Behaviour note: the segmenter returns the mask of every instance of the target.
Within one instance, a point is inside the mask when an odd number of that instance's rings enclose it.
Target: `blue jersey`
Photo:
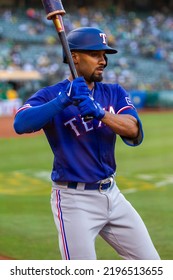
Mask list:
[[[50,119],[43,127],[44,132],[47,138],[54,155],[54,162],[51,177],[53,181],[78,182],[92,183],[108,177],[116,172],[116,163],[114,153],[116,138],[116,134],[106,125],[100,121],[94,119],[86,123],[81,117],[77,106],[73,105],[70,105]],[[126,91],[119,84],[108,84],[97,82],[96,81],[94,89],[94,99],[106,110],[114,114],[130,114],[137,118],[139,123],[140,129],[139,137],[133,141],[129,139],[121,137],[125,143],[132,146],[139,145],[142,141],[143,137],[142,126],[137,113]],[[46,87],[40,90],[27,100],[24,105],[19,111],[32,107],[44,104],[56,98],[60,91],[65,91],[69,83],[68,79],[54,85]]]

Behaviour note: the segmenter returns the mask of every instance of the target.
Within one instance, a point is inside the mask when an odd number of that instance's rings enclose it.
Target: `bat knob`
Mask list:
[[[92,116],[88,116],[88,115],[84,117],[84,121],[87,122],[93,120],[93,117]]]

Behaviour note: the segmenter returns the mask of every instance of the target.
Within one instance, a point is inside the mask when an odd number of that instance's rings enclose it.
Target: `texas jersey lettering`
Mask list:
[[[74,105],[70,105],[48,122],[43,128],[53,152],[55,158],[52,173],[52,181],[66,181],[70,180],[74,181],[83,182],[98,181],[99,179],[108,177],[116,171],[116,164],[112,152],[112,147],[116,140],[116,135],[112,130],[100,121],[94,119],[88,122],[84,122],[79,113],[78,107]],[[133,105],[129,100],[129,96],[121,86],[117,84],[113,85],[95,82],[94,99],[106,110],[114,114],[129,113],[138,118],[137,113]],[[29,99],[19,111],[23,110],[27,110],[27,108],[41,105],[55,98],[60,91],[65,91],[69,84],[69,80],[67,79],[60,83],[41,89]],[[139,144],[122,137],[124,142],[129,145],[134,145]],[[81,157],[88,158],[81,167],[80,160]],[[62,158],[63,160],[63,166],[68,166],[68,168],[62,167]],[[138,141],[143,141],[140,137]],[[78,141],[75,140],[77,136]],[[98,138],[98,134],[101,136]]]

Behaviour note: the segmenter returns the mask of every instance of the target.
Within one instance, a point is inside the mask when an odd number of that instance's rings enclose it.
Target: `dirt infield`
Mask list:
[[[6,256],[0,255],[0,260],[14,260],[14,259]]]
[[[33,137],[35,135],[41,134],[42,132],[43,131],[30,134],[18,135],[14,130],[13,126],[14,116],[0,116],[0,138],[5,138],[22,137],[29,137],[27,136]]]

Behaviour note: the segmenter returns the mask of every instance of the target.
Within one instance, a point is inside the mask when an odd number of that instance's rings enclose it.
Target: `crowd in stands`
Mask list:
[[[118,52],[115,56],[108,56],[109,65],[105,71],[104,80],[107,82],[117,82],[121,84],[128,90],[144,90],[155,91],[164,89],[169,90],[173,90],[173,16],[168,14],[163,14],[158,12],[147,14],[141,14],[133,12],[122,12],[119,14],[113,10],[108,12],[98,11],[87,8],[80,8],[75,14],[70,12],[63,17],[65,29],[67,33],[74,28],[82,26],[89,26],[101,28],[107,33],[109,44],[117,48]],[[19,68],[27,71],[36,70],[41,73],[45,82],[53,83],[65,77],[69,71],[68,66],[62,63],[62,49],[52,21],[47,20],[43,10],[27,9],[26,11],[18,10],[15,11],[5,10],[0,11],[1,20],[0,27],[0,42],[1,46],[0,59],[0,70],[7,70],[12,71]]]

